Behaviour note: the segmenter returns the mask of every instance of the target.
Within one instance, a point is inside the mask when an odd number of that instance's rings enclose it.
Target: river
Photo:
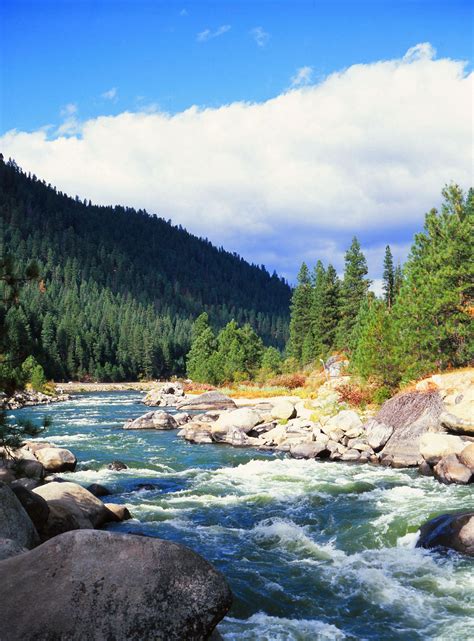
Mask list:
[[[354,640],[413,641],[420,640],[465,641],[474,639],[474,583],[473,560],[451,553],[430,552],[414,548],[418,526],[431,517],[445,511],[474,509],[472,487],[445,486],[409,471],[317,461],[297,461],[271,453],[213,445],[191,445],[176,436],[176,432],[122,431],[123,422],[148,410],[139,402],[143,395],[134,391],[80,395],[70,402],[29,408],[13,412],[14,416],[39,420],[46,414],[54,420],[44,438],[73,451],[79,460],[78,471],[62,476],[85,485],[98,482],[114,491],[107,501],[127,504],[134,517],[131,521],[109,526],[109,530],[150,535],[183,543],[203,555],[226,575],[236,598],[230,614],[218,627],[225,640],[274,641]],[[106,469],[106,464],[115,459],[123,460],[130,468],[119,473]]]

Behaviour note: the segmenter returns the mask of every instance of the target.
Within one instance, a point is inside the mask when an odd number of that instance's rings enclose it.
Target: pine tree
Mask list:
[[[311,329],[311,306],[312,290],[311,281],[307,265],[303,262],[298,275],[298,283],[293,293],[291,305],[290,334],[287,350],[289,357],[295,359],[302,364],[303,356],[303,346]]]
[[[393,306],[395,295],[395,276],[392,253],[389,245],[386,246],[384,261],[383,282],[384,299],[389,309]]]
[[[314,270],[312,295],[310,312],[311,318],[311,328],[307,335],[306,340],[303,346],[303,362],[306,364],[320,357],[324,349],[324,330],[322,326],[324,313],[324,292],[326,281],[326,272],[321,261],[319,259]]]
[[[322,311],[318,327],[321,337],[322,355],[327,355],[335,345],[337,329],[340,321],[340,282],[334,267],[330,263],[325,274],[322,291],[321,304]]]
[[[440,212],[434,209],[425,216],[424,232],[416,234],[409,258],[404,268],[404,280],[393,310],[395,322],[398,364],[404,379],[410,379],[437,369],[442,369],[451,366],[462,366],[472,361],[474,350],[472,313],[474,301],[472,258],[472,240],[474,228],[474,195],[471,189],[466,198],[458,185],[451,185],[443,190],[444,201]]]
[[[400,263],[398,263],[395,269],[394,274],[394,280],[393,297],[393,301],[394,303],[400,291],[402,285],[403,279],[403,272]]]
[[[187,372],[189,377],[193,380],[200,382],[214,382],[215,375],[213,371],[213,357],[216,353],[217,349],[217,342],[213,332],[208,323],[208,317],[207,313],[202,313],[196,320],[193,326],[193,338],[190,350],[187,357]]]
[[[345,266],[344,277],[341,289],[341,309],[340,307],[341,318],[337,332],[337,345],[342,349],[351,349],[353,346],[352,333],[361,304],[365,300],[371,281],[366,277],[368,272],[367,262],[356,237],[354,237],[350,246],[345,255]]]
[[[351,369],[364,379],[375,379],[379,383],[389,387],[394,387],[399,379],[398,369],[393,354],[394,345],[391,318],[386,302],[376,299],[374,295],[369,295],[361,306],[353,333],[355,346],[351,359]]]

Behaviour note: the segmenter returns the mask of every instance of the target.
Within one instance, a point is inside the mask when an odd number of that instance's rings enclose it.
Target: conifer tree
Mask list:
[[[318,327],[322,349],[322,355],[327,355],[335,345],[337,329],[340,321],[340,282],[334,267],[330,263],[324,277],[321,300],[321,308],[322,310]]]
[[[393,299],[394,303],[400,291],[402,285],[403,279],[403,272],[400,263],[398,263],[394,271],[394,278]]]
[[[364,379],[375,379],[379,383],[393,388],[399,379],[398,370],[393,355],[393,341],[391,317],[386,303],[369,294],[361,306],[353,333],[355,346],[351,359],[351,369]]]
[[[392,253],[389,245],[386,246],[384,261],[383,284],[384,298],[389,310],[393,306],[395,295],[395,276]]]
[[[474,298],[472,259],[472,242],[474,227],[474,197],[472,189],[466,197],[457,185],[451,185],[443,190],[444,201],[440,212],[433,208],[425,217],[424,231],[416,235],[409,258],[404,269],[404,280],[393,310],[396,327],[396,341],[398,364],[403,377],[407,379],[450,366],[461,366],[471,362],[474,355],[473,326],[472,314]]]
[[[326,280],[326,272],[322,263],[319,259],[314,270],[310,314],[311,325],[303,346],[303,363],[308,363],[315,360],[322,355],[324,338],[323,336],[324,330],[321,325],[324,312],[324,303],[323,299]]]
[[[289,357],[293,358],[300,363],[302,363],[303,358],[303,346],[311,329],[311,306],[312,290],[311,281],[307,265],[303,263],[299,272],[297,285],[293,293],[291,305],[290,334],[287,351]]]
[[[366,260],[359,243],[356,237],[354,237],[350,246],[345,255],[345,266],[344,277],[341,289],[341,306],[340,310],[341,318],[337,332],[337,342],[339,348],[346,349],[353,348],[352,333],[360,307],[366,296],[371,282],[367,277],[368,269]]]
[[[189,377],[193,380],[200,382],[213,382],[215,375],[213,371],[213,357],[217,349],[217,342],[213,332],[209,325],[207,313],[202,313],[196,320],[193,326],[193,335],[191,347],[187,357],[187,372]]]

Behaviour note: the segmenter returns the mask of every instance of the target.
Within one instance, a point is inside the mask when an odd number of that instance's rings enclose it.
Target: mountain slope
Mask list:
[[[33,285],[24,289],[20,306],[10,310],[8,320],[12,352],[30,349],[47,370],[47,374],[58,378],[84,376],[119,379],[142,375],[157,376],[183,372],[184,356],[188,349],[191,322],[204,309],[217,329],[233,318],[240,323],[249,322],[268,344],[283,346],[287,336],[290,287],[275,274],[271,276],[264,268],[249,264],[240,257],[213,246],[209,241],[197,238],[182,228],[142,211],[120,207],[99,207],[67,196],[41,181],[22,172],[14,162],[0,162],[0,214],[5,251],[13,254],[20,269],[32,258],[38,262],[46,291],[41,293]]]

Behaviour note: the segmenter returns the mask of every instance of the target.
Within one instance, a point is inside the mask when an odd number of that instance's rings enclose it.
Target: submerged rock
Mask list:
[[[4,641],[30,641],[60,639],[71,641],[101,641],[108,638],[117,641],[205,641],[230,607],[233,597],[224,577],[204,559],[185,546],[153,538],[94,531],[79,531],[60,535],[28,553],[0,562],[0,638]],[[18,604],[25,604],[19,617]]]
[[[429,548],[443,547],[452,549],[467,555],[474,556],[474,512],[464,512],[466,513],[448,514],[441,515],[432,519],[423,525],[420,529],[420,535],[416,547]]]
[[[107,465],[107,468],[114,471],[119,471],[123,470],[128,469],[127,465],[121,461],[115,460],[117,461],[113,461]]]

